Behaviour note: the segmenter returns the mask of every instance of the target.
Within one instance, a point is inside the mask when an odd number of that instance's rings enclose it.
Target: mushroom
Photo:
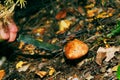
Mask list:
[[[80,58],[86,54],[87,54],[88,50],[88,45],[81,41],[77,39],[75,39],[71,41],[66,44],[64,48],[66,58],[71,60]]]

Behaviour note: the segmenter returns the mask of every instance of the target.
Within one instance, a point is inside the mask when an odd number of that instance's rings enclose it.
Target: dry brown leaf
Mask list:
[[[107,48],[101,47],[97,50],[97,54],[104,53],[106,53],[106,56],[105,61],[107,62],[111,60],[115,55],[114,54],[115,52],[120,51],[120,46],[116,47],[115,46]],[[101,59],[102,59],[102,58],[101,57]]]
[[[58,21],[59,20],[66,17],[67,11],[64,9],[65,10],[61,10],[60,13],[59,11],[55,17]]]
[[[103,60],[106,56],[106,53],[105,52],[101,53],[103,52],[98,52],[96,56],[96,60],[95,60],[98,65],[101,65]]]
[[[5,70],[0,70],[0,80],[2,80],[5,75]]]
[[[35,74],[37,74],[37,75],[41,77],[39,78],[42,78],[46,76],[47,74],[47,72],[45,71],[36,71]]]
[[[57,31],[57,34],[63,34],[68,28],[69,30],[69,28],[72,23],[70,20],[61,20],[59,23],[59,31]]]

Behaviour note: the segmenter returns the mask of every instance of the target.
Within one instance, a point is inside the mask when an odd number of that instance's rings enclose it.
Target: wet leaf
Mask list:
[[[31,44],[39,48],[51,51],[58,50],[60,49],[60,47],[55,45],[44,42],[39,42],[41,41],[36,40],[30,36],[26,35],[19,35],[18,39],[16,40],[21,41],[25,43],[30,44]]]
[[[5,75],[5,70],[0,70],[0,80],[2,80]]]

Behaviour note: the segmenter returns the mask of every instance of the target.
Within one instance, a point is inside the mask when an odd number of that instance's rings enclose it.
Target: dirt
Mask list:
[[[54,0],[56,1],[51,0],[47,0],[40,2],[33,2],[33,4],[28,1],[28,5],[30,4],[30,6],[26,6],[27,7],[22,9],[16,8],[15,17],[14,16],[16,24],[19,26],[19,31],[18,36],[22,34],[23,35],[28,35],[32,36],[35,40],[37,40],[56,45],[62,48],[56,51],[52,51],[41,49],[37,47],[27,43],[23,44],[20,42],[16,41],[12,43],[3,42],[0,46],[0,49],[1,61],[3,57],[7,59],[4,62],[0,67],[1,70],[5,70],[5,74],[3,78],[3,80],[117,80],[116,71],[112,70],[114,66],[120,64],[120,51],[116,52],[115,51],[115,56],[109,61],[107,62],[103,60],[102,61],[101,65],[97,64],[96,61],[96,57],[98,48],[101,47],[119,46],[120,44],[120,36],[119,34],[114,36],[110,38],[107,38],[106,35],[110,33],[114,28],[116,25],[118,20],[120,20],[120,8],[119,4],[120,4],[119,0],[112,1],[110,0],[107,1],[101,0],[101,2],[97,0],[88,0],[90,1],[82,0],[84,1],[75,0],[71,1],[67,0]],[[67,59],[64,54],[64,47],[66,43],[74,39],[78,39],[84,42],[89,46],[89,50],[87,54],[84,56],[78,59],[72,60]],[[59,30],[59,22],[62,20],[68,20],[72,21],[72,22],[71,26],[66,29],[62,31]],[[19,64],[19,68],[17,68],[17,65],[21,60],[23,64]],[[56,14],[61,15],[57,20],[56,18]],[[66,10],[61,14],[59,12],[63,10]],[[101,15],[103,16],[99,18],[98,15]],[[102,15],[102,11],[106,14]],[[64,13],[64,15],[62,18],[61,16]],[[89,10],[92,10],[90,14]],[[67,13],[65,16],[65,12]],[[23,14],[20,13],[22,12]]]

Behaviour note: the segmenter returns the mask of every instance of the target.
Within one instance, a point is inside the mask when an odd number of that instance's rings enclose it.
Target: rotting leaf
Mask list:
[[[58,50],[60,49],[60,47],[55,45],[43,42],[41,42],[37,40],[36,40],[30,36],[28,35],[21,35],[23,34],[19,35],[20,36],[16,39],[20,42],[21,41],[28,44],[31,44],[39,48],[51,51]]]

